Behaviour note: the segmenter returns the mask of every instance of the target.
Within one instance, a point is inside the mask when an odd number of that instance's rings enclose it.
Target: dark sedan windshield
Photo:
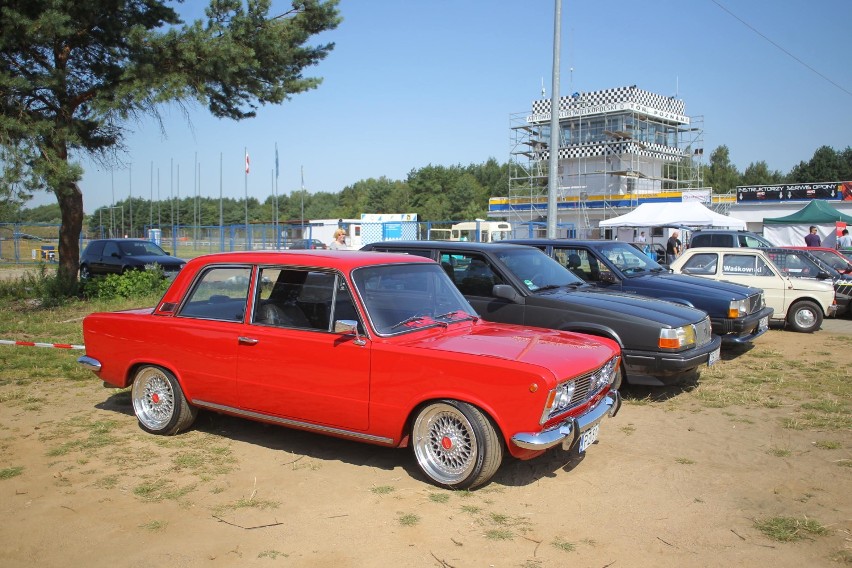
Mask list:
[[[520,280],[532,291],[545,288],[584,284],[584,281],[576,276],[560,264],[539,250],[531,247],[527,249],[516,249],[497,252],[495,256]]]
[[[659,272],[664,270],[660,265],[638,249],[626,243],[613,242],[604,244],[599,247],[601,254],[605,257],[617,268],[626,275],[637,274],[642,274],[654,271]]]

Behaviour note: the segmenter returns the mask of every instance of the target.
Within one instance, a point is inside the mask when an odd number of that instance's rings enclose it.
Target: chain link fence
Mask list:
[[[90,228],[79,237],[81,254],[90,240],[106,238],[144,238],[159,244],[165,251],[179,258],[190,258],[216,252],[259,250],[285,250],[295,246],[299,248],[323,248],[331,243],[333,233],[339,224],[237,224],[219,226],[203,226],[193,225],[144,227],[141,234],[117,234],[107,226]],[[407,239],[418,240],[492,240],[497,222],[485,221],[463,222],[454,221],[424,222],[404,222],[363,223],[343,222],[339,225],[347,231],[347,242],[353,250],[374,241]],[[0,223],[0,263],[25,264],[58,263],[60,226],[56,224],[18,223]],[[520,238],[530,235],[530,227],[521,225],[504,232],[500,238]],[[468,230],[453,231],[464,225]]]

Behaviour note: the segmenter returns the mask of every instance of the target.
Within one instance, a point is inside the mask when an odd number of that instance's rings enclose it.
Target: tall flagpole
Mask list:
[[[219,214],[220,245],[220,252],[224,252],[224,238],[223,215],[223,154],[224,153],[220,152],[220,191]]]
[[[153,197],[154,179],[154,166],[153,161],[151,161],[150,174],[150,190],[149,213],[149,228],[153,228],[153,207],[154,201]]]
[[[249,228],[248,205],[247,180],[247,177],[249,173],[249,156],[247,152],[247,148],[244,146],[245,162],[244,187],[245,197],[245,228],[246,250],[248,250],[249,242]]]
[[[134,237],[133,226],[132,201],[132,162],[129,166],[129,232],[129,236]]]
[[[306,238],[304,234],[304,195],[305,191],[304,180],[304,168],[305,167],[301,166],[301,220],[302,234],[302,238]]]
[[[274,194],[274,218],[273,227],[275,231],[275,238],[276,248],[279,248],[280,242],[280,232],[278,226],[279,221],[278,200],[278,187],[279,167],[277,141],[275,144],[275,171]]]

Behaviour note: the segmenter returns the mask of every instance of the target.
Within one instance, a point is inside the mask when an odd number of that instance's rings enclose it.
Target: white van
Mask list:
[[[774,264],[763,250],[755,248],[690,248],[670,265],[671,270],[678,273],[718,280],[724,280],[763,289],[767,306],[774,308],[773,318],[785,321],[794,331],[813,332],[820,328],[823,318],[834,315],[837,309],[834,286],[831,282],[807,278],[788,277]]]

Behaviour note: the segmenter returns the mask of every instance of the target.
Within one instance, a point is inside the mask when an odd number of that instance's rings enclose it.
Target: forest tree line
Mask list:
[[[310,192],[299,190],[275,197],[269,195],[262,201],[254,197],[248,197],[248,219],[250,223],[270,223],[277,216],[278,223],[298,223],[307,219],[360,218],[361,213],[416,213],[424,221],[470,220],[487,216],[489,197],[509,195],[510,165],[492,158],[481,164],[442,166],[430,165],[410,171],[405,180],[394,180],[384,177],[360,180],[336,193],[322,191]],[[122,215],[122,225],[129,230],[132,215],[132,233],[139,235],[146,226],[193,225],[218,226],[221,220],[225,225],[242,224],[246,219],[246,201],[241,199],[200,196],[184,196],[179,199],[167,199],[153,202],[142,197],[127,198],[110,206],[101,207],[86,217],[85,226],[88,230],[118,222],[115,216]],[[752,163],[741,173],[731,162],[728,148],[723,145],[712,151],[708,165],[701,166],[703,183],[718,193],[730,193],[738,186],[852,180],[852,146],[840,152],[827,146],[818,148],[810,160],[801,162],[786,173],[770,170],[764,161]],[[59,224],[61,217],[58,203],[26,209],[21,203],[7,202],[0,206],[0,222],[13,222]]]

